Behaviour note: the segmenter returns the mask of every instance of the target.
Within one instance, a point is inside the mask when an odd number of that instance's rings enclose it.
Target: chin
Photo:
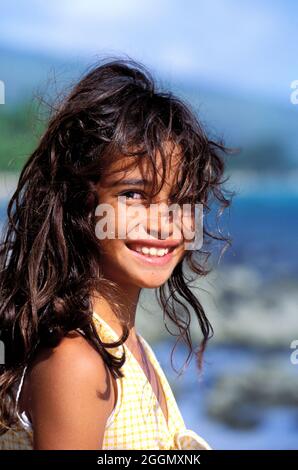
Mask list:
[[[139,287],[142,288],[154,289],[159,287],[166,283],[170,277],[171,273],[167,276],[157,276],[152,275],[151,277],[146,275],[139,279],[134,278],[133,283]]]

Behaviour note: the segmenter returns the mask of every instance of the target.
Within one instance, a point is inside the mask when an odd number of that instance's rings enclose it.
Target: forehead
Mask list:
[[[151,181],[155,177],[158,183],[161,181],[164,175],[164,184],[172,185],[182,175],[181,171],[182,167],[181,163],[182,159],[182,155],[181,150],[178,146],[171,143],[166,143],[163,148],[163,154],[158,150],[156,151],[154,161],[153,161],[147,156],[121,156],[114,161],[106,171],[102,182],[105,186],[109,186],[116,182],[129,179],[142,179]]]

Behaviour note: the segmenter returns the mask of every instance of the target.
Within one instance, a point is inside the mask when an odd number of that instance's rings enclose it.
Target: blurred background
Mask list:
[[[297,49],[298,39],[297,21],[298,5],[294,0],[243,0],[190,0],[186,2],[175,0],[127,0],[101,1],[89,0],[40,2],[36,0],[2,0],[0,16],[0,74],[2,98],[0,109],[0,222],[5,220],[7,203],[17,183],[18,174],[44,128],[47,105],[40,105],[39,96],[45,103],[69,88],[98,59],[109,56],[130,56],[146,65],[164,88],[169,88],[187,101],[195,110],[210,135],[223,138],[227,145],[241,148],[240,154],[228,160],[226,188],[236,192],[231,209],[223,218],[221,225],[234,242],[214,264],[214,269],[207,278],[195,282],[193,288],[203,304],[216,332],[208,345],[202,377],[198,379],[194,356],[182,376],[177,376],[173,368],[180,371],[187,357],[187,349],[181,344],[175,348],[171,364],[171,352],[176,341],[164,328],[162,315],[151,291],[143,291],[136,323],[141,334],[150,341],[173,389],[187,426],[200,434],[216,449],[298,449],[298,365],[293,364],[291,342],[298,339],[298,131],[298,106],[294,103],[291,85],[298,77]],[[193,317],[192,338],[196,347],[200,339],[198,323]]]

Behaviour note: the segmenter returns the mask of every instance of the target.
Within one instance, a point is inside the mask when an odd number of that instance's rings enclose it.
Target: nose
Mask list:
[[[150,205],[148,209],[147,224],[150,236],[160,239],[166,239],[172,237],[173,231],[173,216],[172,211],[169,210],[169,206],[164,202],[163,202]]]

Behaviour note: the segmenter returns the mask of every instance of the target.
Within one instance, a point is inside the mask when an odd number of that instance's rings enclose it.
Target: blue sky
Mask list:
[[[112,0],[108,1],[98,0],[53,0],[49,2],[34,0],[5,0],[1,2],[0,27],[0,44],[28,51],[35,51],[75,59],[81,57],[91,61],[99,56],[109,54],[126,54],[165,74],[168,78],[199,79],[215,86],[250,91],[288,101],[290,92],[290,83],[298,77],[298,32],[297,28],[298,2],[277,0],[244,0],[240,1],[234,0]]]

